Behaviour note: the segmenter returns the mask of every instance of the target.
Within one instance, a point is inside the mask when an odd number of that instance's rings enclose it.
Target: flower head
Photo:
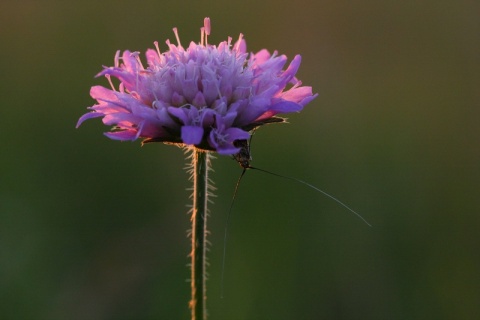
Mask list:
[[[295,77],[302,58],[296,55],[285,70],[284,67],[288,58],[284,55],[271,54],[264,49],[255,54],[246,52],[246,44],[242,34],[232,46],[232,39],[222,42],[217,46],[209,44],[210,24],[209,18],[205,18],[204,25],[201,29],[201,42],[197,44],[192,42],[186,49],[181,45],[176,28],[173,28],[178,44],[174,45],[167,40],[168,51],[161,53],[157,41],[154,49],[148,49],[146,53],[147,65],[143,65],[137,52],[124,51],[122,55],[117,50],[113,67],[105,67],[97,76],[106,76],[111,85],[112,90],[101,86],[92,86],[90,94],[98,103],[88,108],[92,111],[85,114],[78,120],[77,127],[87,119],[101,117],[104,124],[113,126],[113,130],[104,134],[108,137],[117,140],[134,140],[138,138],[144,138],[143,142],[162,142],[183,144],[228,155],[237,153],[240,149],[234,145],[234,141],[248,139],[251,130],[266,123],[283,122],[285,119],[275,116],[280,113],[298,112],[318,95],[312,95],[311,87],[301,86],[301,82]],[[120,82],[118,89],[114,87],[110,77],[116,77]]]

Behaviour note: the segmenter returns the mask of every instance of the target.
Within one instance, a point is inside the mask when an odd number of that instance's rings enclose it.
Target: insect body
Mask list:
[[[237,154],[233,155],[234,158],[240,165],[244,170],[250,168],[250,162],[252,159],[250,153],[250,148],[248,140],[237,140],[235,141],[234,142],[234,146],[237,147],[241,148],[239,152]]]

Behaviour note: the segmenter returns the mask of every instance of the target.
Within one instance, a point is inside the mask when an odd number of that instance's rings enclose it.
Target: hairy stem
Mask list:
[[[209,153],[201,151],[195,148],[192,155],[193,183],[194,183],[193,198],[193,203],[191,220],[192,224],[191,235],[192,244],[191,259],[191,286],[192,296],[190,304],[192,320],[203,320],[207,319],[206,301],[206,275],[207,227],[207,222],[208,186],[209,180],[208,176],[209,166]]]

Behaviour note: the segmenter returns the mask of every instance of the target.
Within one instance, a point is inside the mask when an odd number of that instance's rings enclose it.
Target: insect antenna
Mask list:
[[[297,182],[305,185],[321,193],[339,204],[348,210],[359,218],[370,227],[372,227],[372,225],[364,218],[358,213],[341,201],[328,193],[309,183],[300,179],[299,179],[292,177],[282,175],[256,167],[253,167],[249,165],[249,169],[257,170],[272,175]]]
[[[228,228],[232,210],[234,203],[239,187],[241,181],[247,170],[247,169],[251,168],[250,163],[251,158],[250,151],[250,144],[253,137],[254,129],[249,140],[238,140],[234,142],[235,146],[240,148],[240,151],[232,157],[240,164],[243,169],[236,183],[232,199],[227,216],[225,224],[224,233],[223,255],[222,260],[221,285],[221,298],[223,298],[224,288],[224,280],[225,268],[226,254],[227,240]]]
[[[355,215],[371,228],[372,226],[367,220],[354,210],[341,201],[330,194],[307,182],[293,177],[286,176],[256,167],[250,166],[250,161],[252,160],[250,152],[250,144],[253,137],[254,129],[249,140],[237,140],[233,143],[236,147],[240,148],[239,152],[233,156],[233,157],[243,169],[235,187],[231,204],[227,216],[225,227],[223,254],[222,262],[221,285],[221,298],[223,298],[224,286],[225,263],[226,259],[227,234],[229,222],[233,206],[238,190],[241,181],[247,169],[251,169],[263,172],[275,176],[297,182],[315,190],[339,204]]]
[[[247,169],[248,168],[243,168],[243,170],[237,181],[234,191],[232,199],[227,216],[225,224],[224,233],[223,253],[222,262],[221,283],[221,298],[223,298],[224,288],[224,282],[225,266],[226,256],[227,238],[229,222],[232,210],[236,196],[240,183]]]

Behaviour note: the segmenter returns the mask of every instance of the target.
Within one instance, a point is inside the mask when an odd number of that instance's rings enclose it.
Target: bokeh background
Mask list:
[[[76,121],[94,101],[89,97],[89,87],[108,82],[92,77],[105,65],[112,65],[115,50],[145,51],[156,40],[175,39],[171,29],[178,26],[183,44],[198,40],[204,16],[212,18],[211,44],[244,33],[250,50],[275,49],[291,58],[299,52],[304,57],[298,76],[320,96],[299,114],[291,115],[289,125],[267,126],[256,132],[252,148],[255,166],[309,181],[334,195],[362,214],[373,225],[372,229],[336,203],[307,187],[250,170],[241,185],[230,225],[224,284],[224,298],[220,299],[223,229],[234,185],[242,169],[228,156],[215,159],[213,179],[218,187],[210,221],[211,242],[208,296],[210,319],[473,319],[480,314],[480,169],[480,3],[476,1],[338,1],[318,0],[280,1],[90,1],[7,0],[0,3],[0,182],[0,319],[188,319],[189,284],[187,228],[188,179],[182,150],[171,146],[113,142],[101,134],[108,129],[97,118],[75,130]]]

